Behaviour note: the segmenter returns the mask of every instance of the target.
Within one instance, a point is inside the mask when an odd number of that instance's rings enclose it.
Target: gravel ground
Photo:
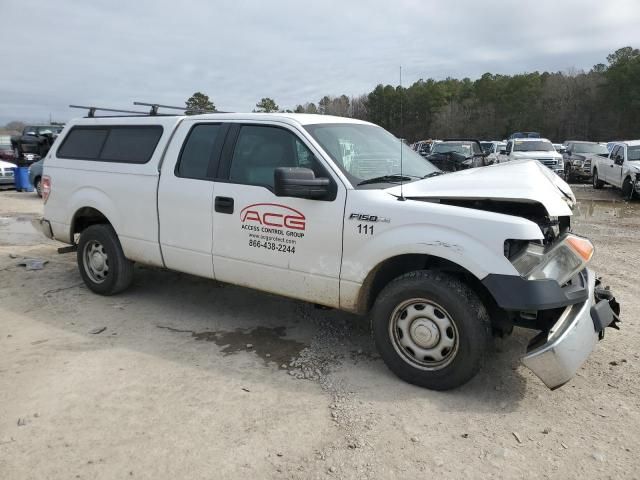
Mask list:
[[[392,375],[376,354],[365,319],[295,301],[167,271],[137,267],[134,288],[116,297],[97,297],[82,285],[73,254],[56,255],[57,244],[34,233],[28,220],[43,210],[35,194],[0,192],[0,479],[126,478],[405,478],[435,474],[441,478],[638,478],[640,434],[638,284],[640,202],[624,203],[613,189],[598,191],[581,184],[573,189],[580,201],[573,223],[575,231],[592,237],[597,249],[593,265],[623,304],[622,331],[610,330],[577,376],[561,389],[551,392],[518,361],[532,333],[521,329],[496,343],[492,359],[475,379],[453,392],[434,392],[407,385]],[[30,271],[15,264],[25,256],[49,261],[42,270]]]

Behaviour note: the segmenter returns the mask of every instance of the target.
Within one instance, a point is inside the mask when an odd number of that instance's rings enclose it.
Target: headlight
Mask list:
[[[532,243],[512,258],[511,262],[521,275],[528,280],[553,279],[563,285],[586,266],[593,256],[594,248],[592,244],[588,239],[571,234],[565,234],[549,247],[545,249],[542,245]]]

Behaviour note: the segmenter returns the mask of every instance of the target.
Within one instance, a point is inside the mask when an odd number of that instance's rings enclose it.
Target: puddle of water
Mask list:
[[[22,216],[16,217],[0,217],[0,245],[4,246],[13,245],[35,245],[46,242],[46,239],[42,233],[36,230],[31,223],[32,217]]]
[[[286,327],[276,327],[272,328],[258,327],[251,329],[237,329],[233,331],[226,331],[214,332],[210,331],[200,332],[195,332],[191,330],[183,330],[165,326],[157,326],[160,328],[179,333],[190,333],[192,337],[199,341],[206,341],[213,342],[221,348],[224,356],[241,352],[253,352],[264,360],[265,364],[275,362],[280,369],[283,364],[288,365],[291,360],[298,357],[300,353],[307,345],[295,340],[285,338],[286,332]]]
[[[613,200],[609,201],[605,200],[581,200],[578,203],[575,213],[576,216],[585,219],[596,219],[625,218],[640,217],[640,203],[634,202],[626,202]]]

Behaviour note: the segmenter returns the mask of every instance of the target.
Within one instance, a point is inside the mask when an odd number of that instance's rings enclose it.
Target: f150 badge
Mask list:
[[[382,217],[375,215],[356,213],[351,213],[348,220],[354,220],[364,222],[370,222],[391,223],[389,218]]]

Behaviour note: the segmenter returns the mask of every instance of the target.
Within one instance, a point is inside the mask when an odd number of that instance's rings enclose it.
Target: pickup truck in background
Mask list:
[[[369,316],[374,340],[384,362],[397,376],[413,384],[440,390],[455,388],[475,376],[489,352],[492,334],[507,335],[518,325],[537,332],[521,360],[551,389],[569,382],[609,326],[615,326],[620,309],[610,291],[601,288],[594,272],[587,268],[595,249],[589,240],[571,232],[570,221],[576,198],[567,184],[538,162],[513,162],[445,174],[384,129],[364,121],[324,115],[242,114],[86,118],[71,121],[46,157],[41,184],[45,204],[44,217],[37,224],[47,236],[75,248],[80,275],[90,290],[103,295],[113,295],[131,286],[135,262],[175,270]]]
[[[565,143],[565,151],[563,152],[564,168],[564,177],[567,182],[578,180],[587,180],[591,179],[592,171],[592,166],[595,156],[606,157],[610,154],[606,146],[596,142],[580,141],[569,141]]]
[[[620,189],[624,198],[630,199],[635,195],[640,195],[640,140],[634,140],[632,141],[616,142],[607,156],[595,156],[592,160],[592,179],[593,187],[597,189],[601,188],[606,184],[616,187]]]
[[[501,156],[500,161],[529,160],[536,160],[553,172],[560,176],[564,176],[564,167],[562,154],[558,153],[549,140],[541,138],[519,138],[517,139],[509,139],[505,149],[500,151]]]
[[[24,128],[22,134],[11,137],[11,145],[13,149],[15,161],[20,164],[23,163],[32,163],[45,156],[63,128],[61,125],[45,125],[41,126],[31,125]]]

